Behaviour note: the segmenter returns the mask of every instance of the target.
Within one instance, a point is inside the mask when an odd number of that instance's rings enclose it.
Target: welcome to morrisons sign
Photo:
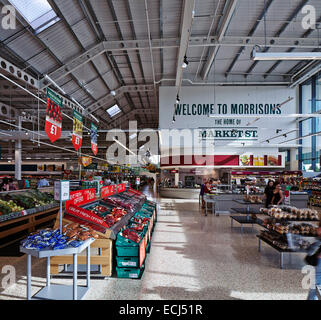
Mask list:
[[[281,114],[281,110],[278,104],[233,104],[233,103],[229,105],[225,104],[217,104],[215,109],[215,104],[175,104],[175,116],[191,116],[200,115],[207,116],[211,114],[215,114],[244,115],[257,115],[267,114],[265,115],[274,114]]]

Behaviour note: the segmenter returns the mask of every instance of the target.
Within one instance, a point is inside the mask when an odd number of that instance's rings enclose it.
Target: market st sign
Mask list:
[[[207,140],[235,140],[237,139],[238,141],[243,140],[250,141],[258,140],[258,128],[252,128],[246,127],[248,128],[239,128],[235,129],[231,128],[213,128],[207,129],[209,128],[199,130],[198,135],[198,136],[202,141]]]

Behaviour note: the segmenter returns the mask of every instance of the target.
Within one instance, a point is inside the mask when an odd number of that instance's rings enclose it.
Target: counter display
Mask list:
[[[162,198],[177,199],[199,199],[200,193],[200,189],[193,189],[181,188],[183,189],[175,188],[160,188],[160,195]],[[244,194],[220,193],[215,194],[217,195],[212,195],[217,198],[218,209],[220,213],[229,213],[234,206],[233,203],[234,200],[244,200]],[[298,208],[306,208],[308,204],[309,196],[307,192],[298,192],[290,191],[290,200],[292,205]],[[262,197],[264,194],[257,194],[256,196]],[[246,208],[245,202],[242,207]]]

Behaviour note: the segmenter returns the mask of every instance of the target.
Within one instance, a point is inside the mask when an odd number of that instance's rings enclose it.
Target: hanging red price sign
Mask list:
[[[83,119],[81,114],[74,110],[73,113],[73,129],[72,142],[74,147],[76,151],[78,151],[82,144],[82,140],[83,124]]]
[[[58,96],[58,95],[48,88],[47,89],[47,105],[46,116],[45,131],[47,134],[49,138],[52,143],[59,139],[61,135],[62,121],[62,115],[61,111],[62,105],[62,98]]]

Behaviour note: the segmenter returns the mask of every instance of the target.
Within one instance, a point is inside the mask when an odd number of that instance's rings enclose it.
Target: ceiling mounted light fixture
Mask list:
[[[257,52],[254,48],[251,54],[251,59],[255,61],[273,61],[292,60],[296,61],[305,60],[321,60],[321,52]]]
[[[179,104],[180,100],[179,95],[177,95],[176,99],[176,103]]]
[[[175,123],[176,119],[174,114],[173,117],[172,123]]]
[[[109,93],[113,96],[116,96],[116,92],[113,90]]]
[[[184,59],[182,66],[183,69],[187,68],[187,67],[189,63],[185,54]]]

